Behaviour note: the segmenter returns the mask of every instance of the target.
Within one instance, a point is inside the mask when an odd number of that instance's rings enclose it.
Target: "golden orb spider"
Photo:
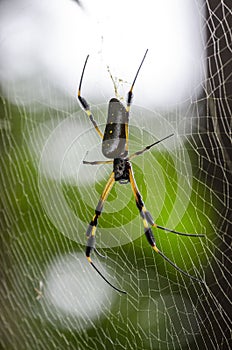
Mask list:
[[[157,228],[163,230],[176,234],[184,236],[201,237],[205,235],[201,234],[192,234],[179,232],[171,229],[166,228],[155,223],[150,213],[146,208],[136,183],[133,172],[130,160],[135,157],[142,154],[152,148],[152,147],[174,135],[173,133],[151,144],[129,156],[128,155],[128,134],[129,114],[133,95],[132,93],[137,77],[145,59],[148,50],[146,50],[127,96],[127,102],[125,107],[117,98],[113,98],[109,101],[107,121],[104,134],[100,130],[91,112],[89,104],[81,95],[81,87],[84,74],[89,55],[86,58],[82,72],[78,92],[78,97],[80,104],[89,118],[98,134],[102,140],[102,152],[105,157],[111,159],[107,161],[92,161],[94,162],[83,161],[84,164],[96,165],[99,164],[113,164],[113,170],[99,200],[95,210],[95,213],[87,228],[86,233],[87,238],[86,253],[87,260],[104,280],[114,289],[122,293],[126,293],[125,291],[118,288],[111,284],[100,271],[93,262],[91,258],[91,253],[94,249],[98,253],[95,247],[95,234],[99,218],[102,212],[104,203],[115,182],[122,184],[130,183],[137,207],[143,220],[144,232],[148,242],[154,251],[160,255],[177,270],[194,280],[204,283],[196,277],[189,274],[179,267],[160,251],[156,245],[155,239],[151,227]]]

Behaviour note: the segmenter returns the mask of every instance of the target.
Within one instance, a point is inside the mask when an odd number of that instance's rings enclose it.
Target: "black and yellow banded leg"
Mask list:
[[[175,230],[164,227],[159,225],[155,223],[153,218],[150,212],[146,209],[141,195],[139,191],[135,180],[133,174],[132,169],[130,169],[131,174],[130,175],[130,180],[133,192],[136,200],[136,204],[140,212],[141,217],[146,219],[147,223],[151,226],[161,230],[179,235],[193,237],[203,237],[206,235],[202,234],[197,234],[180,232]]]
[[[126,293],[126,292],[116,287],[108,281],[98,268],[96,266],[93,262],[90,256],[93,249],[94,250],[96,251],[95,247],[95,243],[96,239],[95,234],[98,222],[98,218],[99,218],[102,212],[104,203],[106,200],[108,195],[114,184],[115,180],[114,176],[114,172],[112,172],[108,181],[99,200],[99,201],[95,210],[95,213],[89,225],[88,226],[86,233],[87,238],[86,251],[86,257],[88,261],[97,272],[105,281],[107,283],[114,289],[121,293],[127,294]]]
[[[138,208],[143,221],[144,228],[144,232],[148,242],[151,246],[153,250],[161,256],[171,265],[177,270],[188,277],[201,283],[205,283],[204,282],[196,277],[189,274],[185,271],[183,270],[179,267],[160,251],[156,245],[156,243],[155,238],[151,229],[149,226],[150,225],[156,228],[159,228],[167,230],[169,229],[167,229],[160,226],[154,223],[154,221],[150,213],[145,207],[142,197],[139,191],[135,180],[134,177],[132,169],[130,167],[129,173],[130,181],[133,193],[135,198],[136,204]],[[168,230],[173,233],[182,234],[182,233],[173,230]],[[193,234],[185,234],[183,233],[183,235],[194,236]]]
[[[136,205],[140,213],[141,219],[142,217],[144,227],[144,231],[149,243],[150,243],[152,247],[155,245],[155,239],[153,235],[153,233],[151,239],[148,239],[146,232],[151,229],[149,229],[149,225],[156,227],[158,226],[155,224],[153,219],[150,213],[146,208],[141,195],[138,189],[133,173],[132,168],[130,168],[129,171],[129,176],[133,194],[134,194]]]
[[[89,56],[89,54],[86,58],[83,69],[80,81],[78,92],[78,99],[85,112],[89,118],[98,134],[101,138],[102,139],[103,139],[103,135],[98,126],[91,112],[90,107],[87,101],[81,95],[81,90],[82,82],[84,74],[84,73]]]
[[[95,213],[93,217],[88,226],[86,233],[87,238],[86,251],[86,256],[89,262],[91,263],[92,261],[90,257],[92,250],[95,249],[95,233],[97,226],[98,222],[98,218],[99,218],[102,212],[104,203],[115,181],[114,176],[114,172],[112,172],[106,185],[100,198],[95,210]]]

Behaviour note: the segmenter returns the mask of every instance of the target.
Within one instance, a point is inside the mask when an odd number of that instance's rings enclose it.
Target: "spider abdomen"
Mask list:
[[[116,98],[112,98],[109,103],[107,122],[106,125],[102,145],[102,152],[104,156],[111,159],[118,158],[122,158],[127,156],[128,152],[127,138],[128,130],[128,114],[123,104]]]

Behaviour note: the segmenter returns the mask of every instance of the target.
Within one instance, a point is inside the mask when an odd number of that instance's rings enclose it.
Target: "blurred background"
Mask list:
[[[203,0],[131,1],[55,0],[0,0],[0,69],[1,215],[1,283],[0,294],[1,312],[0,343],[2,349],[132,349],[150,350],[183,349],[230,349],[231,343],[231,169],[231,40],[232,17],[230,1]],[[106,259],[93,255],[94,261],[107,278],[119,288],[128,291],[126,296],[111,289],[87,262],[85,257],[86,229],[112,169],[111,165],[88,166],[83,164],[83,160],[104,160],[101,150],[101,141],[77,100],[77,90],[86,56],[90,55],[83,80],[82,94],[89,102],[96,121],[103,133],[107,116],[108,100],[116,95],[124,104],[130,87],[146,49],[148,53],[135,84],[130,117],[129,151],[132,153],[172,133],[173,137],[133,160],[133,167],[137,183],[147,207],[157,224],[184,232],[205,234],[204,238],[191,238],[153,230],[159,248],[184,271],[203,280],[201,284],[181,274],[152,251],[143,234],[143,226],[129,185],[123,186],[115,185],[109,196],[97,230],[97,246]]]

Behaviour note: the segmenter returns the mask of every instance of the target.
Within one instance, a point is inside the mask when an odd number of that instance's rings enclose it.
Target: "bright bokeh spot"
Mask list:
[[[90,320],[93,321],[106,313],[109,308],[112,301],[110,297],[112,294],[112,290],[106,286],[104,281],[98,276],[94,270],[88,263],[83,254],[80,253],[75,255],[69,254],[53,261],[47,269],[46,274],[46,285],[44,288],[44,297],[50,306],[49,313],[60,313],[61,317],[70,316],[78,319],[80,328],[85,329],[92,326]],[[88,326],[87,324],[86,320],[88,320]]]

